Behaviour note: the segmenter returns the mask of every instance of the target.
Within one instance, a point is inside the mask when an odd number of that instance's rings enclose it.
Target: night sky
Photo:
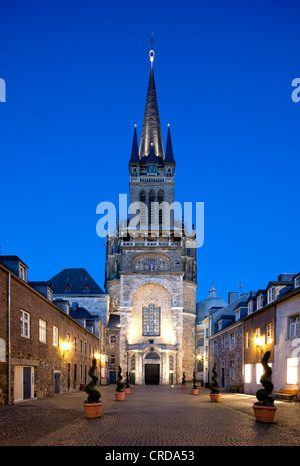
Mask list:
[[[1,205],[0,210],[0,242],[2,255],[18,255],[29,267],[29,280],[47,280],[66,267],[85,267],[103,289],[105,252],[104,241],[96,235],[96,206],[103,201],[118,203],[119,193],[129,193],[128,165],[135,123],[140,139],[150,69],[148,41],[153,31],[156,40],[154,70],[164,144],[170,123],[176,168],[175,198],[181,202],[205,202],[204,246],[198,249],[198,300],[206,297],[213,281],[219,296],[227,299],[228,291],[237,291],[241,281],[243,292],[264,288],[281,273],[296,273],[300,271],[299,252],[299,150],[300,104],[292,101],[292,79],[300,77],[299,45],[300,41],[300,7],[297,1],[165,1],[80,1],[0,0],[0,77],[6,81],[6,102],[0,102]]]

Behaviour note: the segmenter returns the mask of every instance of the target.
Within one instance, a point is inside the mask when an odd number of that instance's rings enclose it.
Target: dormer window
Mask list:
[[[71,291],[71,285],[69,284],[67,284],[65,288],[65,291]]]
[[[19,268],[19,276],[22,280],[26,281],[26,270],[24,266],[20,265]]]
[[[268,304],[274,301],[275,299],[275,288],[274,286],[268,289]]]
[[[248,302],[248,314],[252,314],[253,312],[253,300],[252,300]]]
[[[240,318],[240,310],[239,308],[236,312],[236,320],[237,322]]]
[[[299,287],[300,285],[300,276],[299,275],[295,278],[294,283],[295,288]]]
[[[263,306],[263,295],[259,295],[257,298],[257,309],[261,309]]]
[[[88,284],[85,284],[84,287],[84,291],[89,291],[90,288]]]

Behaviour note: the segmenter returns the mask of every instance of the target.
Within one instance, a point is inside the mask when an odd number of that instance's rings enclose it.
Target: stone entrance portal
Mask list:
[[[159,385],[160,369],[160,365],[158,364],[145,364],[145,384],[148,385]]]

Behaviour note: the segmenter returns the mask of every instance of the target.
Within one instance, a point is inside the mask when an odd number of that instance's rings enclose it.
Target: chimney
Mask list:
[[[230,304],[237,299],[238,299],[238,292],[229,292],[228,295],[228,304]]]

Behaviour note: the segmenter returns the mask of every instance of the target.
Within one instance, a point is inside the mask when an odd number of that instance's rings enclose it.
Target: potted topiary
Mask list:
[[[210,394],[210,398],[212,402],[218,402],[220,398],[221,395],[219,391],[219,387],[217,379],[216,363],[215,362],[212,370],[213,374],[212,379],[212,383],[210,386],[211,393]]]
[[[186,389],[185,373],[186,372],[183,372],[182,379],[182,384],[181,388],[184,389]]]
[[[257,402],[253,406],[254,411],[257,422],[271,423],[273,422],[277,408],[274,405],[274,399],[271,395],[274,386],[271,380],[272,370],[268,363],[271,354],[268,350],[264,355],[261,362],[264,372],[260,379],[260,382],[264,388],[257,390],[256,394]]]
[[[88,399],[85,401],[84,406],[85,414],[87,418],[93,418],[100,417],[102,409],[101,395],[99,391],[94,388],[97,382],[98,378],[95,374],[96,366],[96,360],[94,357],[92,361],[92,365],[90,368],[88,373],[91,378],[91,382],[85,386],[85,391],[88,395]]]
[[[198,395],[199,390],[196,384],[196,380],[195,371],[193,373],[193,378],[192,393],[194,395]]]
[[[126,373],[126,380],[124,389],[125,393],[126,394],[130,394],[131,389],[130,386],[130,377],[128,371]]]
[[[117,386],[115,394],[115,397],[117,401],[123,401],[125,397],[125,391],[123,390],[124,386],[124,383],[122,383],[122,377],[121,368],[119,365],[118,372],[118,376],[117,383],[116,381]]]
[[[132,375],[130,371],[129,374],[129,382],[130,388],[133,388],[132,377]]]

